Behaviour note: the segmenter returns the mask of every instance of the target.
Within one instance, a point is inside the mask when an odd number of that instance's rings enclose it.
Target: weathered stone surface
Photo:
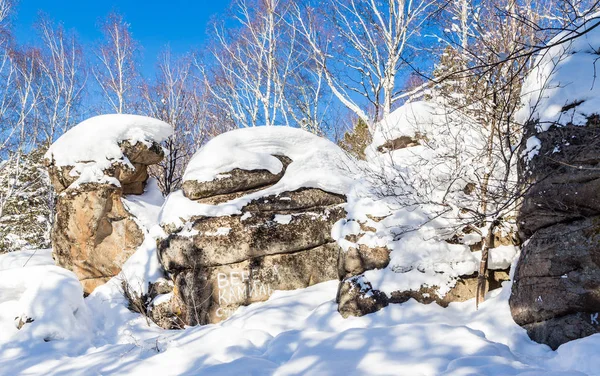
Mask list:
[[[377,151],[383,153],[391,151],[419,145],[419,141],[420,135],[418,135],[413,138],[408,136],[401,136],[395,139],[386,141],[385,143],[377,147]]]
[[[510,301],[511,312],[516,323],[525,327],[532,339],[549,345],[554,348],[567,341],[578,338],[580,334],[589,335],[600,331],[600,325],[592,319],[600,310],[600,216],[588,219],[556,225],[537,231],[530,239],[523,251],[515,275],[515,280]]]
[[[71,270],[78,276],[84,288],[84,292],[89,293],[96,287],[104,283],[119,272],[121,266],[143,241],[143,233],[123,205],[121,200],[122,192],[120,188],[106,184],[85,184],[76,189],[69,189],[63,192],[58,198],[56,208],[56,222],[53,227],[52,238],[54,257],[58,265]]]
[[[293,215],[289,214],[283,218],[290,223],[277,222],[278,214],[265,213],[257,212],[246,218],[242,216],[214,217],[206,217],[198,219],[192,224],[191,228],[195,235],[173,233],[159,244],[159,254],[163,265],[169,270],[176,270],[185,268],[192,264],[200,266],[212,266],[229,264],[242,261],[250,258],[274,254],[295,252],[316,247],[334,241],[331,237],[331,226],[346,214],[342,207],[326,207],[307,212],[301,212]]]
[[[56,219],[52,232],[52,241],[55,259],[58,265],[70,269],[77,275],[83,286],[84,292],[89,294],[97,287],[119,273],[123,264],[143,242],[143,233],[122,203],[121,198],[127,194],[142,194],[148,177],[147,166],[159,162],[163,157],[163,150],[157,142],[149,145],[139,142],[133,145],[126,141],[120,144],[121,149],[131,165],[116,162],[104,171],[104,175],[118,179],[121,187],[106,184],[92,183],[85,183],[75,188],[69,188],[79,177],[72,175],[73,166],[57,166],[51,161],[45,160],[54,189],[59,193],[56,206]]]
[[[189,325],[215,323],[226,319],[240,306],[267,300],[274,290],[289,290],[307,287],[314,284],[337,278],[336,262],[339,250],[336,244],[330,243],[318,247],[297,252],[251,258],[238,263],[209,267],[198,266],[173,271],[178,294],[182,303],[180,310],[183,321]]]
[[[252,213],[257,212],[276,212],[280,213],[295,212],[301,210],[306,211],[315,208],[320,208],[343,204],[347,201],[344,196],[327,192],[316,188],[302,188],[292,192],[285,192],[277,196],[267,196],[253,201],[244,207],[243,211]]]
[[[527,164],[521,165],[520,178],[528,188],[519,215],[519,229],[523,237],[531,236],[536,230],[556,224],[584,218],[600,214],[600,152],[600,128],[596,125],[590,126],[576,126],[552,127],[544,132],[536,132],[533,126],[530,126],[526,138],[534,135],[541,141],[541,146],[536,156]]]
[[[159,242],[158,251],[160,262],[175,283],[173,303],[163,304],[159,310],[158,319],[166,326],[176,316],[186,325],[215,323],[227,318],[240,306],[267,300],[274,290],[288,290],[306,287],[316,283],[337,279],[338,275],[337,265],[340,249],[330,234],[334,223],[346,216],[343,205],[347,200],[344,196],[313,188],[301,188],[295,191],[260,197],[249,202],[242,208],[241,215],[214,217],[192,217],[182,226],[162,224],[168,236]],[[222,174],[219,179],[209,182],[186,181],[183,185],[184,196],[202,204],[215,205],[253,194],[278,182],[286,172],[291,160],[284,156],[275,156],[283,163],[284,169],[276,175],[264,170],[249,171],[237,169]],[[163,316],[172,317],[164,320]]]
[[[338,312],[345,318],[352,316],[357,317],[376,312],[389,305],[389,300],[386,294],[372,288],[369,282],[362,283],[355,277],[341,282],[338,291],[338,295],[336,300],[338,304]]]
[[[346,252],[342,252],[338,261],[339,275],[340,279],[344,279],[361,274],[368,270],[384,268],[388,266],[390,259],[390,251],[385,247],[377,247],[371,248],[361,243],[358,248],[351,247]]]
[[[519,215],[518,221],[520,235],[526,242],[522,250],[516,271],[510,302],[511,312],[516,323],[524,327],[533,340],[546,344],[555,349],[565,342],[600,332],[596,314],[600,311],[600,198],[600,129],[596,120],[592,116],[586,126],[550,126],[548,130],[542,132],[533,124],[528,124],[524,138],[535,136],[541,142],[537,154],[520,166],[520,180],[527,189]]]
[[[194,181],[184,181],[182,188],[185,196],[192,200],[196,200],[221,195],[247,191],[257,188],[273,185],[281,179],[285,173],[287,166],[291,163],[290,159],[284,156],[275,156],[282,162],[283,166],[281,172],[277,174],[273,174],[266,170],[253,170],[249,171],[236,168],[226,173],[223,173],[221,178],[211,181],[204,182]]]

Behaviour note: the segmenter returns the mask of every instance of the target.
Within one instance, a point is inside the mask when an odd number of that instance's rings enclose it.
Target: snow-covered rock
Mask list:
[[[61,191],[71,186],[75,187],[87,183],[107,183],[123,188],[126,193],[140,193],[144,190],[141,185],[147,178],[146,166],[158,163],[163,157],[163,151],[159,144],[172,134],[172,127],[163,121],[143,116],[119,114],[108,114],[90,118],[73,127],[52,144],[44,156],[49,169],[52,181],[57,191]]]
[[[169,195],[161,213],[161,224],[168,233],[159,246],[159,254],[162,265],[172,277],[176,287],[173,299],[181,302],[178,316],[186,325],[218,322],[230,316],[239,306],[266,300],[275,289],[285,290],[306,287],[316,283],[337,278],[337,261],[339,249],[331,235],[332,225],[344,216],[345,194],[353,183],[350,170],[354,162],[338,146],[327,140],[301,130],[287,127],[260,127],[232,131],[216,137],[200,149],[191,160],[184,176],[183,190]]]
[[[432,100],[407,103],[393,112],[378,124],[372,143],[366,150],[367,160],[361,169],[363,179],[355,185],[348,195],[347,218],[339,222],[334,229],[334,236],[344,251],[340,258],[341,291],[350,293],[364,301],[359,304],[346,296],[339,296],[340,310],[344,315],[360,315],[382,307],[389,303],[400,303],[413,298],[425,303],[436,302],[445,306],[450,302],[467,300],[475,296],[477,272],[481,256],[475,251],[480,248],[482,237],[466,225],[474,222],[465,213],[479,209],[477,178],[484,175],[485,167],[481,151],[485,149],[485,133],[473,120],[458,111],[453,111],[441,101]],[[511,245],[511,229],[496,228],[496,246],[508,246],[491,250],[489,288],[496,288],[509,276],[505,271],[518,251]],[[357,290],[374,291],[370,295],[356,294]],[[365,312],[355,308],[361,306],[369,308]],[[363,303],[367,299],[374,299],[373,304]]]
[[[171,134],[171,127],[162,121],[136,115],[102,115],[87,120],[70,129],[52,145],[45,156],[52,183],[59,194],[56,205],[56,218],[52,231],[52,241],[54,256],[59,265],[71,270],[78,276],[87,294],[119,273],[123,264],[143,244],[146,223],[143,218],[135,219],[124,200],[124,194],[142,195],[148,179],[148,167],[162,160],[163,151],[159,143]],[[157,188],[153,184],[149,188]]]

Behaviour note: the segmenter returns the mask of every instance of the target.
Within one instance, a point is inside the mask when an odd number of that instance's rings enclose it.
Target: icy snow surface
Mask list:
[[[280,172],[284,165],[272,155],[281,155],[289,157],[292,161],[281,180],[274,185],[264,189],[218,205],[201,204],[187,199],[180,190],[169,195],[160,215],[160,223],[182,225],[184,221],[193,216],[224,216],[238,214],[243,206],[255,199],[270,195],[274,195],[303,188],[319,188],[329,192],[343,194],[347,193],[354,182],[351,172],[355,163],[337,145],[326,139],[296,128],[281,126],[265,127],[267,126],[233,130],[220,135],[211,140],[194,155],[189,163],[184,176],[184,181],[210,181],[221,178],[223,174],[237,168],[247,170],[267,170],[275,175]]]
[[[46,159],[54,161],[55,166],[75,166],[71,173],[80,177],[74,184],[80,184],[90,182],[99,182],[119,185],[116,179],[105,176],[103,171],[116,162],[126,165],[130,164],[129,160],[124,156],[119,146],[119,142],[128,141],[133,144],[140,142],[149,145],[154,141],[160,143],[171,135],[173,129],[169,124],[153,118],[137,115],[115,114],[108,114],[90,118],[80,123],[61,136],[49,149],[45,155]]]
[[[2,270],[0,280],[0,375],[8,375],[237,375],[290,375],[294,374],[345,375],[587,375],[600,374],[600,359],[597,355],[600,335],[595,335],[563,345],[556,352],[529,340],[524,330],[512,322],[507,301],[511,285],[506,283],[502,291],[493,292],[476,312],[473,301],[454,303],[444,309],[434,304],[422,305],[412,300],[404,304],[390,306],[366,317],[343,319],[337,312],[334,300],[338,282],[327,282],[302,290],[277,292],[266,302],[240,308],[231,318],[219,324],[190,328],[180,331],[166,331],[146,322],[142,317],[127,310],[114,280],[98,289],[84,301],[74,274],[50,265],[36,265]],[[38,319],[17,331],[13,318],[24,313]],[[7,265],[5,258],[10,255],[0,255],[0,265]]]

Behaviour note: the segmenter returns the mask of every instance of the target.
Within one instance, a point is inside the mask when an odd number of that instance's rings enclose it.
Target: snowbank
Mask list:
[[[71,175],[80,177],[74,184],[80,184],[90,182],[109,183],[119,185],[116,179],[105,176],[104,171],[109,168],[115,163],[119,163],[129,166],[130,162],[123,154],[119,144],[124,141],[128,141],[133,145],[139,142],[149,146],[154,142],[159,143],[163,141],[172,134],[172,126],[162,121],[148,117],[135,115],[117,114],[108,114],[90,118],[80,123],[61,136],[49,149],[45,155],[46,159],[52,162],[58,167],[74,166]]]
[[[210,374],[215,375],[248,374],[274,375],[309,374],[332,375],[346,374],[487,375],[597,375],[600,364],[596,354],[600,341],[600,334],[561,346],[556,352],[529,339],[525,331],[513,322],[507,302],[511,287],[508,282],[500,293],[493,292],[477,311],[472,301],[450,304],[449,308],[419,304],[412,300],[400,305],[392,305],[366,317],[344,319],[338,314],[336,305],[332,299],[337,289],[337,282],[326,282],[303,290],[277,292],[266,302],[240,308],[230,319],[219,324],[185,329],[181,331],[163,331],[146,325],[131,313],[103,287],[87,299],[97,329],[93,345],[65,358],[63,350],[54,348],[28,348],[25,343],[18,343],[15,348],[0,352],[0,369],[7,374],[82,375],[97,374],[110,375],[114,374],[143,375],[151,374],[180,375]],[[6,349],[9,342],[0,339],[0,349]],[[20,356],[13,355],[18,348]]]
[[[89,346],[92,332],[90,312],[84,303],[82,287],[74,274],[67,270],[53,265],[53,261],[48,251],[27,252],[22,255],[20,251],[0,256],[0,348],[4,341],[26,347],[33,347],[50,341],[54,347],[70,351],[79,348]]]
[[[332,193],[347,194],[354,182],[352,171],[355,162],[335,144],[326,139],[300,129],[281,126],[237,129],[220,135],[211,140],[198,151],[191,159],[182,180],[203,182],[217,180],[234,169],[251,170],[266,170],[273,174],[279,174],[283,167],[282,162],[273,155],[288,156],[292,161],[288,166],[284,176],[272,186],[219,205],[210,205],[197,203],[186,198],[181,191],[172,193],[167,199],[160,216],[160,224],[181,224],[185,220],[193,216],[221,216],[239,214],[242,207],[251,201],[269,195],[275,195],[304,188],[318,188]]]
[[[551,124],[565,125],[570,123],[574,125],[585,125],[589,117],[600,112],[600,86],[595,82],[596,72],[596,64],[600,47],[600,28],[596,28],[579,37],[571,39],[576,33],[585,32],[600,21],[599,14],[593,14],[574,32],[564,31],[555,36],[548,44],[554,46],[544,51],[535,60],[534,67],[527,77],[522,88],[522,102],[524,106],[516,113],[516,120],[524,125],[529,120],[538,121],[539,131],[546,131]]]

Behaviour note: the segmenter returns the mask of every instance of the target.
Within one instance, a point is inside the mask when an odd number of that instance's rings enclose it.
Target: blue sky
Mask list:
[[[102,37],[97,28],[97,22],[114,9],[122,14],[131,25],[133,36],[143,47],[143,73],[148,75],[152,72],[157,54],[168,44],[175,53],[182,53],[201,45],[206,39],[207,25],[212,16],[224,13],[229,6],[228,0],[109,0],[20,0],[16,8],[16,16],[14,22],[16,36],[20,42],[30,42],[34,33],[32,27],[38,16],[39,10],[49,14],[53,20],[62,22],[67,29],[75,29],[84,44],[88,45]]]

